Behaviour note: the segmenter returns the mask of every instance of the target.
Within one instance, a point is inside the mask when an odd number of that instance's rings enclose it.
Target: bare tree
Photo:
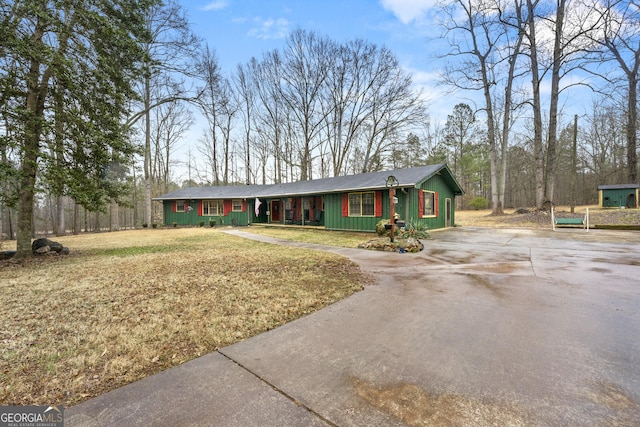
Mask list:
[[[150,224],[152,220],[151,198],[152,178],[151,164],[152,160],[151,144],[152,124],[151,112],[153,108],[168,102],[193,99],[185,89],[182,80],[191,68],[191,59],[195,57],[200,41],[191,31],[188,20],[183,9],[176,0],[168,0],[152,7],[145,16],[146,25],[149,36],[141,45],[146,55],[141,59],[144,63],[145,72],[140,81],[140,92],[142,100],[142,108],[128,120],[130,125],[135,124],[140,118],[144,118],[144,155],[145,213],[144,222]]]
[[[291,35],[285,50],[265,53],[261,61],[252,60],[248,65],[255,88],[255,105],[253,127],[258,135],[255,139],[271,145],[274,181],[281,182],[291,179],[312,179],[314,171],[320,170],[320,175],[377,170],[388,164],[392,159],[394,144],[403,144],[409,134],[424,125],[427,121],[426,106],[421,92],[414,89],[409,74],[402,70],[397,59],[390,51],[360,40],[341,45],[311,33],[298,31]]]
[[[244,128],[244,142],[243,146],[244,152],[245,184],[252,184],[251,151],[251,146],[252,124],[254,119],[253,114],[256,107],[256,90],[250,65],[244,66],[238,65],[233,80],[235,88],[234,93],[236,97],[236,102],[242,114],[242,120]]]
[[[370,100],[373,96],[374,90],[373,86],[376,74],[377,65],[382,65],[378,61],[387,55],[374,45],[361,40],[356,40],[343,46],[339,46],[332,52],[335,56],[334,63],[327,80],[328,92],[328,98],[324,104],[328,147],[331,156],[332,176],[338,176],[342,174],[350,153],[363,131],[363,127],[370,115]]]
[[[584,166],[590,170],[596,177],[596,184],[623,183],[625,166],[625,133],[620,130],[624,129],[625,114],[619,104],[603,100],[595,100],[592,105],[591,112],[585,119],[585,136],[580,146],[580,150]]]
[[[380,69],[382,76],[376,76],[376,80],[371,80],[373,95],[370,99],[370,111],[364,127],[363,144],[360,149],[363,156],[362,164],[359,169],[362,173],[380,170],[384,165],[384,157],[390,155],[393,150],[394,143],[402,139],[404,130],[410,130],[424,123],[427,119],[426,105],[422,97],[421,91],[415,90],[412,85],[412,79],[406,72],[401,69],[396,58],[391,56],[385,61],[387,66]]]
[[[231,153],[236,150],[232,145],[232,140],[231,135],[233,127],[234,118],[240,108],[234,96],[232,87],[228,79],[224,78],[221,82],[219,96],[220,100],[219,105],[220,119],[218,122],[218,128],[222,136],[223,152],[223,171],[222,169],[223,184],[226,185],[230,183],[229,175],[230,173],[230,159]]]
[[[152,157],[151,172],[153,181],[162,185],[162,190],[165,194],[169,192],[169,184],[171,180],[171,166],[176,163],[172,161],[173,149],[186,133],[193,123],[193,116],[190,110],[182,102],[177,101],[164,104],[154,109],[153,114],[152,151]]]
[[[277,183],[282,182],[282,177],[284,158],[284,147],[285,109],[280,90],[282,69],[280,56],[277,50],[264,55],[262,62],[251,61],[250,66],[254,79],[258,99],[260,104],[255,117],[257,129],[259,133],[259,140],[262,144],[268,140],[271,144],[271,151],[274,161],[273,179]],[[263,182],[267,178],[264,174],[266,167],[263,162]],[[262,157],[261,161],[266,160]]]
[[[594,18],[592,10],[579,7],[579,3],[562,0],[551,1],[527,0],[526,9],[526,31],[527,49],[532,72],[534,127],[534,142],[536,162],[536,205],[541,209],[545,201],[553,202],[555,197],[557,162],[557,141],[559,114],[559,95],[576,84],[561,85],[561,81],[584,64],[589,35],[598,27],[598,20]],[[542,132],[540,86],[548,75],[550,80],[549,115],[546,146],[542,141]],[[537,37],[547,29],[548,38]]]
[[[557,5],[553,27],[553,49],[550,67],[551,71],[551,85],[547,139],[546,167],[544,172],[546,180],[545,185],[545,200],[554,201],[557,164],[557,150],[558,106],[560,90],[560,72],[563,64],[566,46],[564,38],[565,36],[565,16],[566,0],[557,0]]]
[[[321,128],[326,111],[321,108],[322,97],[329,68],[333,67],[331,54],[332,44],[328,39],[320,37],[316,33],[297,30],[290,35],[283,53],[282,72],[281,77],[284,84],[280,86],[282,99],[289,110],[301,135],[300,144],[296,149],[299,153],[300,180],[307,180],[312,178],[312,152],[316,146],[314,142]]]
[[[636,2],[617,0],[587,0],[584,5],[592,10],[599,18],[599,29],[591,34],[591,39],[603,48],[598,51],[592,52],[596,64],[615,62],[623,74],[626,85],[626,106],[626,166],[628,183],[636,183],[638,178],[637,139],[638,113],[638,90],[640,66],[640,33],[637,29],[640,25],[640,5]],[[616,83],[615,79],[609,74],[598,72],[598,74],[612,84]]]
[[[196,71],[199,79],[203,82],[203,87],[199,88],[200,95],[198,101],[198,105],[201,111],[207,120],[208,129],[204,136],[205,138],[204,143],[210,147],[206,150],[210,153],[210,165],[213,185],[220,185],[220,178],[218,156],[219,147],[217,138],[220,115],[220,103],[224,102],[221,96],[221,86],[223,78],[216,54],[207,44],[201,54],[201,58],[196,65]]]
[[[340,175],[345,171],[348,161],[353,158],[355,148],[364,155],[357,170],[362,171],[371,170],[371,158],[380,158],[388,153],[391,158],[394,151],[394,143],[400,144],[405,142],[400,130],[404,128],[409,135],[412,127],[427,120],[424,102],[419,97],[419,92],[414,91],[410,77],[401,70],[397,59],[389,49],[360,40],[356,40],[333,49],[334,56],[327,80],[327,97],[325,103],[325,126],[334,176]]]
[[[509,28],[501,19],[501,13],[507,6],[498,0],[494,1],[454,0],[447,4],[443,9],[446,14],[444,25],[449,37],[451,49],[448,55],[463,59],[459,63],[448,67],[443,77],[448,84],[466,90],[482,91],[484,100],[483,109],[486,115],[487,139],[489,148],[490,166],[491,197],[493,214],[503,214],[502,198],[500,194],[501,170],[497,144],[494,88],[499,84],[499,67],[505,61],[514,61],[510,64],[514,67],[519,51],[518,41],[510,52],[511,56],[507,58],[501,57],[500,50],[506,39]],[[511,100],[511,90],[514,76],[513,69],[509,68],[504,89],[507,102]],[[502,154],[504,163],[504,151],[508,142],[508,132],[502,135],[504,147]],[[503,118],[508,124],[509,117],[507,113]],[[505,108],[510,108],[510,103],[506,103]],[[457,40],[461,33],[462,41]]]
[[[535,166],[535,200],[537,208],[542,208],[545,198],[544,169],[544,146],[542,138],[542,114],[541,91],[541,80],[538,56],[538,46],[537,39],[535,10],[540,0],[526,0],[525,16],[519,15],[521,24],[518,26],[526,28],[525,35],[530,68],[531,72],[532,93],[533,131],[533,147]]]
[[[500,152],[501,162],[501,169],[499,177],[498,201],[499,207],[493,211],[497,213],[503,212],[505,201],[508,150],[511,130],[513,123],[514,111],[519,106],[514,104],[514,82],[517,76],[517,69],[518,59],[521,52],[524,37],[523,22],[517,16],[521,16],[523,5],[523,0],[513,0],[513,8],[504,10],[499,6],[498,13],[500,20],[506,27],[505,35],[506,41],[504,50],[505,54],[508,59],[508,67],[504,90],[504,98],[502,122],[501,148]]]

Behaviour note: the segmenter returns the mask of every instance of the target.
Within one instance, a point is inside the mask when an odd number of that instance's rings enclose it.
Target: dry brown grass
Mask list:
[[[514,209],[505,209],[504,215],[492,215],[490,210],[456,210],[456,224],[461,226],[504,227],[547,228],[552,228],[551,217],[548,212],[530,208],[528,213],[516,213]],[[591,206],[576,206],[572,215],[569,206],[555,206],[556,216],[584,216],[588,207],[591,226],[614,226],[618,225],[635,226],[640,225],[640,209],[603,209],[591,204]]]
[[[550,218],[542,224],[538,216],[514,214],[515,209],[504,209],[504,215],[493,215],[490,209],[482,210],[456,210],[456,225],[461,226],[497,227],[525,227],[538,228],[545,225],[551,226]]]
[[[208,228],[142,230],[53,238],[71,249],[71,255],[39,257],[22,263],[0,262],[0,291],[2,296],[0,314],[0,405],[54,404],[71,405],[272,328],[319,309],[360,289],[368,280],[353,263],[335,255],[258,243],[227,235]]]
[[[329,231],[322,229],[275,226],[252,226],[246,230],[252,233],[300,242],[342,247],[355,248],[360,244],[372,238],[376,234],[367,232]]]

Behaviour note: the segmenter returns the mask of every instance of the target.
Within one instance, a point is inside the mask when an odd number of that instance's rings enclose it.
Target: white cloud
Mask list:
[[[264,39],[276,39],[285,38],[289,33],[289,21],[283,18],[274,19],[270,18],[264,20],[261,18],[254,19],[258,22],[259,26],[250,30],[248,33],[249,36]]]
[[[207,11],[211,11],[220,10],[225,8],[228,6],[228,2],[225,0],[214,0],[201,8],[202,10]]]
[[[384,8],[392,12],[399,20],[405,24],[408,24],[413,21],[421,19],[428,10],[437,5],[437,0],[379,0]]]

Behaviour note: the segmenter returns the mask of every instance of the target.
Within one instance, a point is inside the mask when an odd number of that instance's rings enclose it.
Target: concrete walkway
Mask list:
[[[399,426],[406,425],[463,426],[510,425],[553,426],[558,425],[637,426],[640,415],[640,232],[562,230],[554,233],[546,230],[458,228],[434,232],[420,254],[401,254],[310,245],[262,237],[231,228],[228,233],[262,241],[331,251],[348,257],[376,276],[378,282],[346,299],[309,316],[67,409],[65,426]]]

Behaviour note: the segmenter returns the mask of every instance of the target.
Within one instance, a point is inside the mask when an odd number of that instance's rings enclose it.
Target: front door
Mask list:
[[[281,220],[281,201],[279,200],[275,200],[271,201],[271,221],[274,222],[280,222]]]
[[[445,207],[446,223],[445,227],[451,227],[452,225],[452,204],[451,199],[447,198],[445,201]]]

